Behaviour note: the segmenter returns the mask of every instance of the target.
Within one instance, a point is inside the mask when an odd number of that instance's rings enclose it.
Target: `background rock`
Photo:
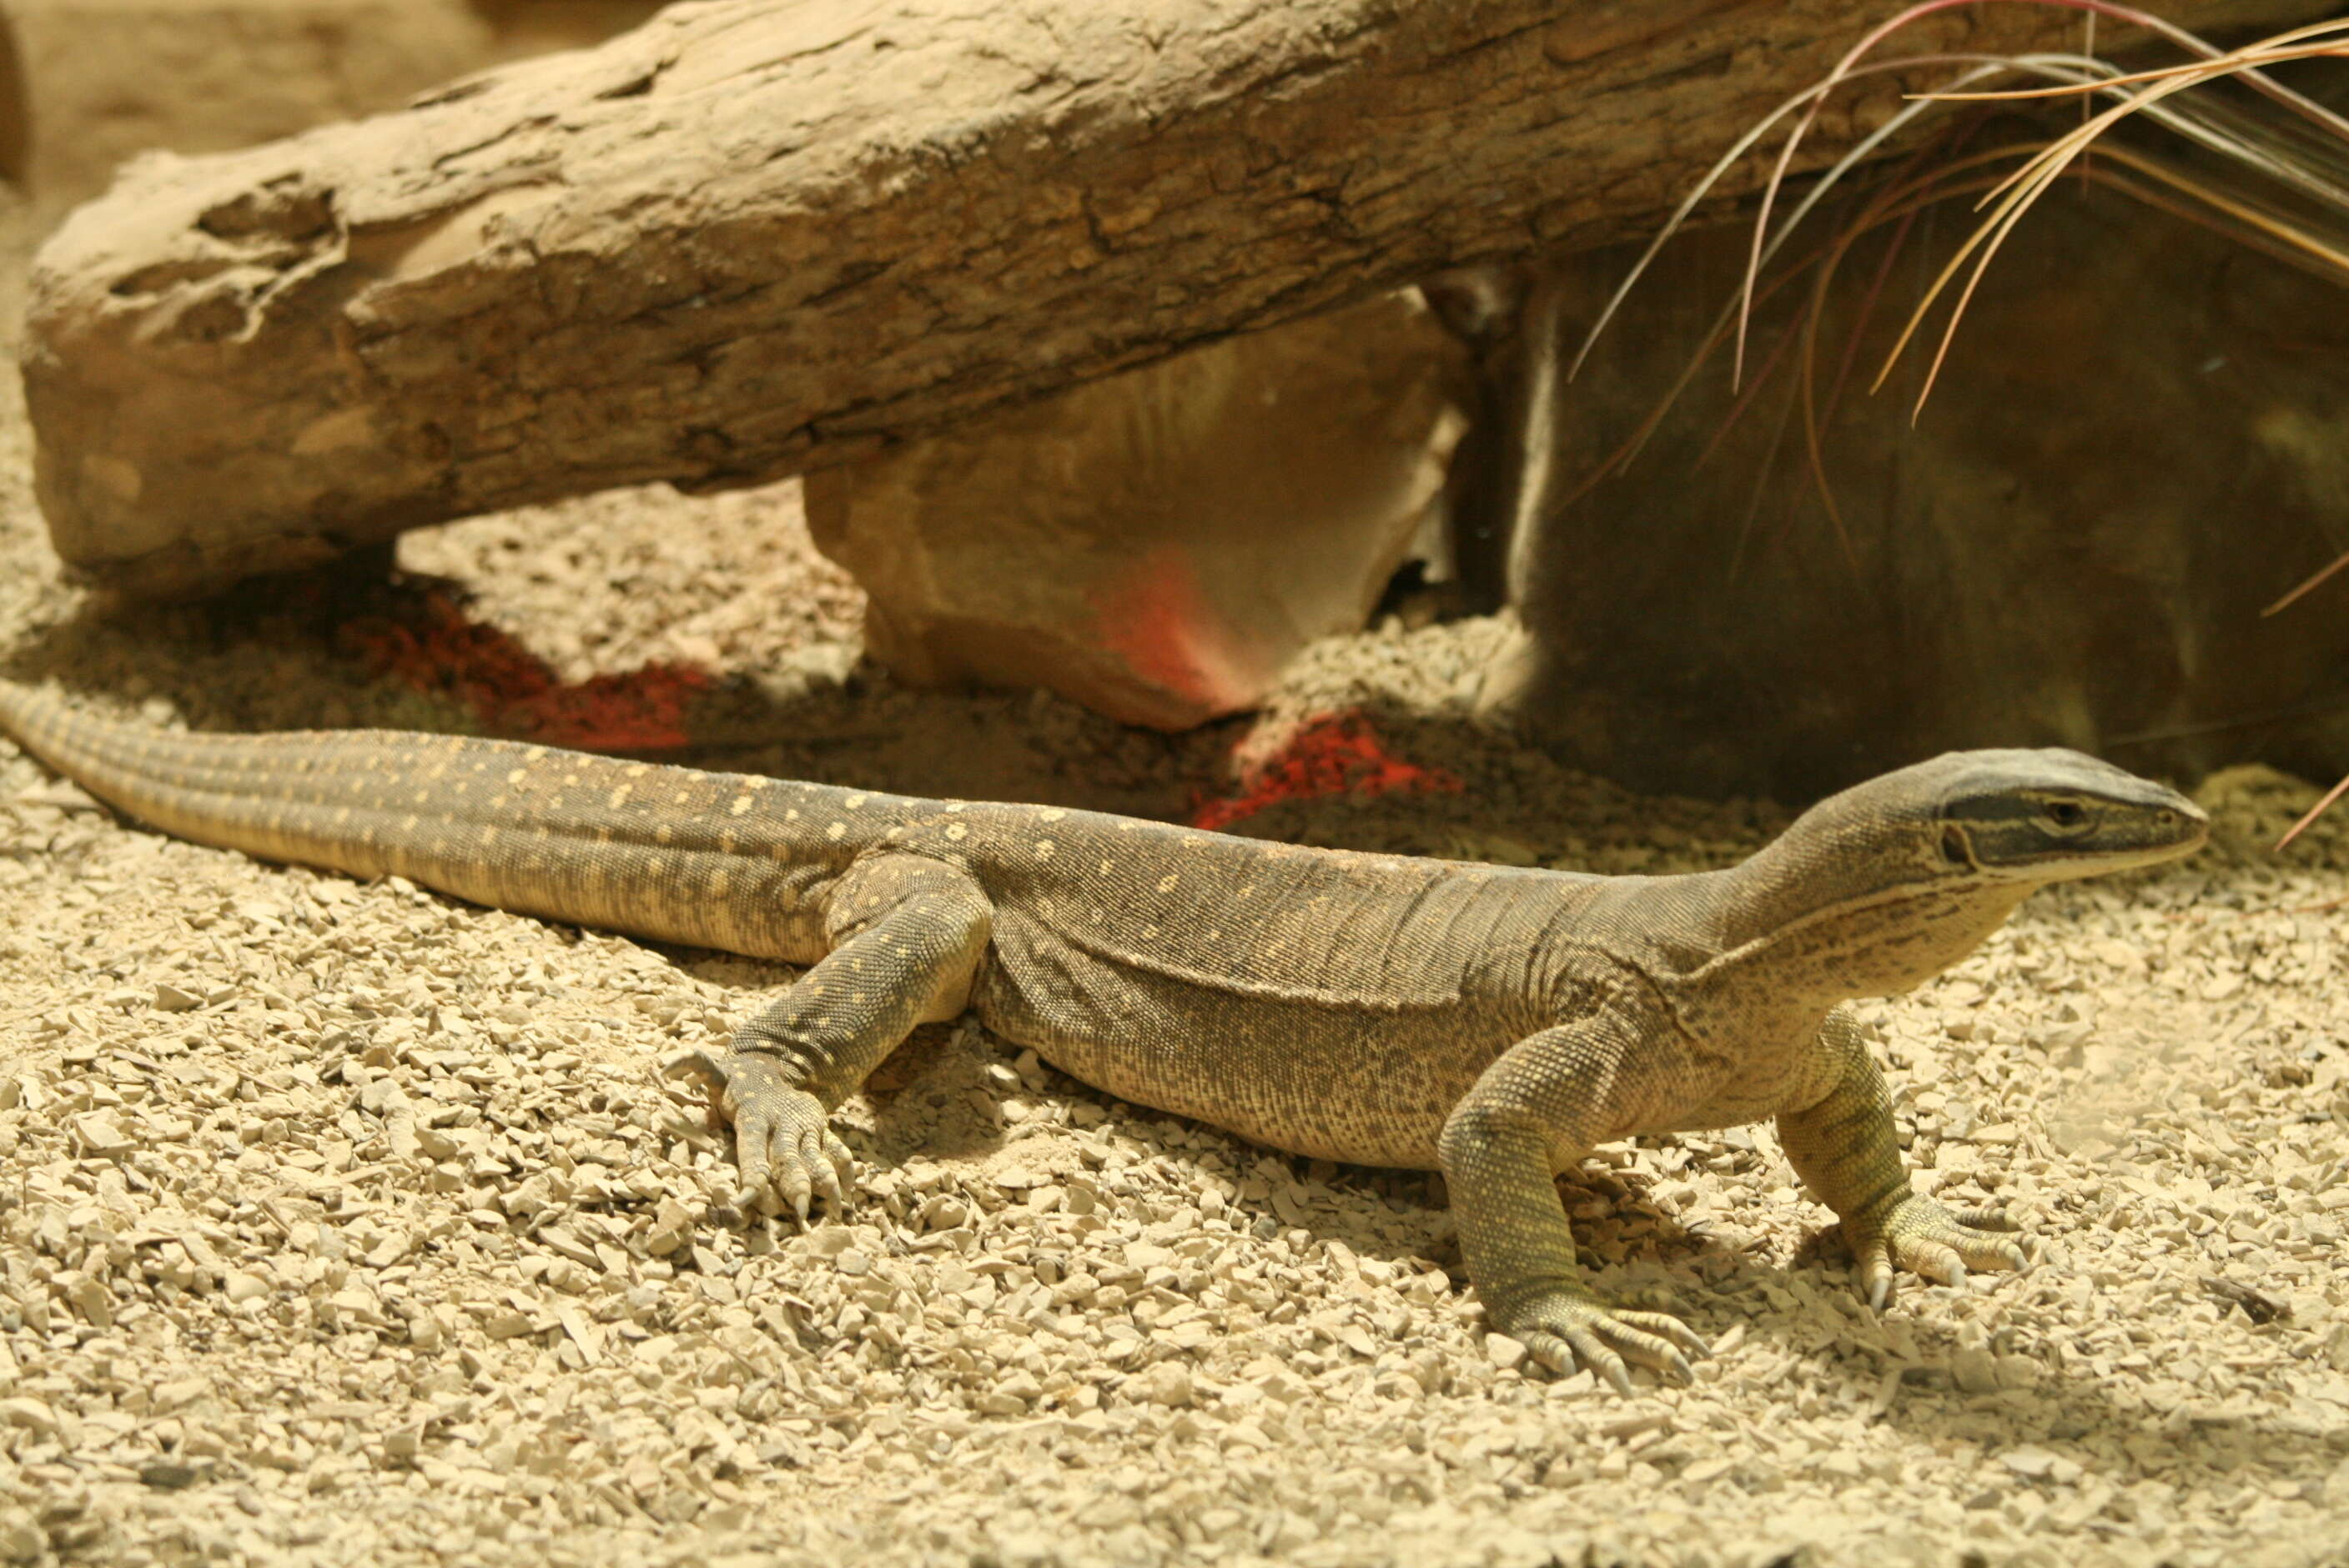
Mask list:
[[[1535,520],[1512,539],[1506,517],[1480,531],[1505,558],[1464,574],[1507,584],[1524,631],[1485,683],[1485,710],[1516,716],[1560,758],[1644,789],[1802,799],[1951,747],[2063,745],[2107,755],[2132,769],[2189,778],[2241,760],[2333,778],[2349,765],[2349,574],[2272,618],[2261,609],[2348,548],[2349,441],[2338,285],[2108,191],[2067,179],[2024,220],[1984,275],[1922,417],[1909,418],[1943,317],[1939,312],[1877,397],[1865,391],[1918,294],[1972,220],[1956,202],[1918,227],[1890,269],[1837,397],[1846,350],[1885,258],[1877,240],[1857,244],[1842,268],[1816,340],[1814,392],[1831,517],[1807,459],[1793,305],[1811,294],[1807,280],[1785,289],[1755,315],[1742,411],[1724,346],[1619,473],[1589,482],[1664,398],[1739,284],[1750,231],[1734,225],[1669,245],[1558,400],[1553,440],[1534,443],[1516,481],[1486,486],[1488,505]],[[1633,258],[1621,249],[1557,263],[1524,294],[1556,304],[1554,339],[1569,354]]]
[[[867,593],[867,651],[915,684],[1047,686],[1113,717],[1174,729],[1255,706],[1289,659],[1312,638],[1360,629],[1437,501],[1462,420],[1456,401],[1465,356],[1409,294],[1258,335],[1233,339],[891,452],[864,465],[816,471],[805,481],[809,524],[819,546],[854,573]]]

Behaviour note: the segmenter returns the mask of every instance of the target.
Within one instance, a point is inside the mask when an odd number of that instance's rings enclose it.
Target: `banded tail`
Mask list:
[[[77,714],[55,695],[0,680],[0,727],[47,765],[129,816],[188,841],[368,878],[395,874],[465,900],[515,913],[743,954],[807,962],[822,953],[820,896],[851,857],[918,803],[824,786],[629,761],[522,743],[376,729],[223,735],[155,730]]]

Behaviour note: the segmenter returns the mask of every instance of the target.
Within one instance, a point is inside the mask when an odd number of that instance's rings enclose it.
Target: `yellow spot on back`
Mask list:
[[[747,792],[737,796],[730,804],[729,810],[730,815],[739,816],[747,813],[753,806],[753,797]]]
[[[624,775],[630,779],[639,778],[650,771],[652,764],[637,762],[629,765],[624,769]]]
[[[968,802],[954,802],[947,805],[944,809],[947,813],[959,813],[965,811],[968,807]]]
[[[1161,878],[1157,885],[1158,891],[1163,893],[1172,892],[1180,879],[1176,873],[1170,873]]]
[[[623,784],[613,790],[607,799],[607,810],[617,810],[621,809],[632,792],[633,785]]]
[[[800,811],[795,808],[788,808],[784,814],[784,820],[789,821],[795,821],[800,818]]]
[[[670,824],[665,822],[658,824],[656,828],[654,836],[657,843],[667,845],[674,841],[674,827]]]
[[[674,804],[684,804],[688,802],[692,793],[690,788],[683,788],[678,789],[673,794],[672,800]]]
[[[484,826],[481,832],[480,842],[482,847],[486,848],[495,843],[501,830],[495,825]]]
[[[1099,862],[1099,874],[1106,875],[1112,870],[1113,861],[1104,859]]]
[[[1034,852],[1039,860],[1048,860],[1051,858],[1057,847],[1051,839],[1038,840],[1034,846]]]
[[[526,782],[529,769],[518,767],[509,770],[505,777],[505,780],[509,785],[521,786]]]
[[[1041,820],[1047,822],[1056,822],[1063,819],[1068,814],[1064,809],[1057,808],[1050,808],[1041,811]]]
[[[967,837],[968,829],[966,824],[960,823],[949,824],[946,830],[946,835],[949,841],[959,841]]]
[[[828,840],[837,841],[843,837],[846,830],[844,822],[836,820],[830,824],[826,830],[826,836]]]
[[[852,810],[858,810],[869,797],[864,794],[855,794],[847,797],[843,802],[845,809]]]

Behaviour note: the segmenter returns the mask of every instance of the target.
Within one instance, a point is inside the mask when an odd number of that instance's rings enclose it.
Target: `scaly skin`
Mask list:
[[[988,1027],[1095,1087],[1307,1156],[1444,1171],[1468,1268],[1494,1326],[1561,1369],[1577,1360],[1628,1389],[1627,1360],[1682,1373],[1703,1342],[1668,1315],[1610,1309],[1583,1282],[1553,1177],[1599,1144],[1640,1133],[1707,1130],[1774,1117],[1799,1173],[1844,1220],[1868,1299],[1881,1305],[1899,1266],[1946,1280],[2023,1263],[2018,1244],[1909,1191],[1881,1078],[1839,1004],[1908,990],[1967,955],[2038,884],[2174,858],[2202,842],[2206,819],[2182,796],[2080,755],[2058,750],[1951,753],[1826,799],[1741,866],[1692,876],[1612,878],[1283,846],[1119,817],[1019,805],[947,802],[622,761],[506,743],[376,731],[242,737],[154,733],[73,715],[56,698],[0,683],[0,725],[51,766],[133,816],[191,840],[367,876],[389,874],[513,912],[811,965],[708,1067],[734,1120],[744,1196],[838,1204],[852,1171],[828,1116],[916,1024],[973,1011]]]

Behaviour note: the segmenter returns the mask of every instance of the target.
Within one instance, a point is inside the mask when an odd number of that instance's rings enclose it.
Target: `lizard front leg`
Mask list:
[[[1554,1027],[1518,1043],[1492,1064],[1446,1119],[1438,1148],[1467,1271],[1486,1308],[1489,1326],[1520,1340],[1545,1364],[1563,1372],[1576,1359],[1627,1395],[1632,1392],[1624,1357],[1691,1377],[1684,1353],[1707,1354],[1704,1341],[1668,1314],[1610,1308],[1591,1291],[1578,1269],[1570,1226],[1556,1187],[1555,1173],[1588,1151],[1611,1119],[1609,1104],[1627,1051],[1613,1029],[1594,1021]]]
[[[1776,1122],[1782,1144],[1799,1175],[1839,1216],[1857,1261],[1859,1286],[1875,1309],[1889,1299],[1896,1265],[1949,1284],[1963,1284],[1969,1268],[2022,1269],[2027,1261],[2012,1233],[1982,1228],[1986,1214],[1960,1214],[1913,1191],[1898,1144],[1890,1099],[1880,1070],[1850,1016],[1840,1008],[1827,1016],[1816,1042],[1822,1057],[1818,1079],[1831,1086],[1814,1105],[1779,1113]]]
[[[722,1107],[734,1121],[741,1203],[751,1203],[775,1189],[804,1224],[812,1196],[821,1195],[837,1213],[853,1168],[848,1150],[829,1128],[829,1115],[918,1024],[953,1017],[966,1007],[976,970],[990,937],[992,909],[978,884],[960,868],[917,855],[890,854],[857,862],[839,880],[828,900],[825,926],[832,949],[774,1002],[737,1031],[722,1061],[701,1057],[699,1069],[720,1084]]]

